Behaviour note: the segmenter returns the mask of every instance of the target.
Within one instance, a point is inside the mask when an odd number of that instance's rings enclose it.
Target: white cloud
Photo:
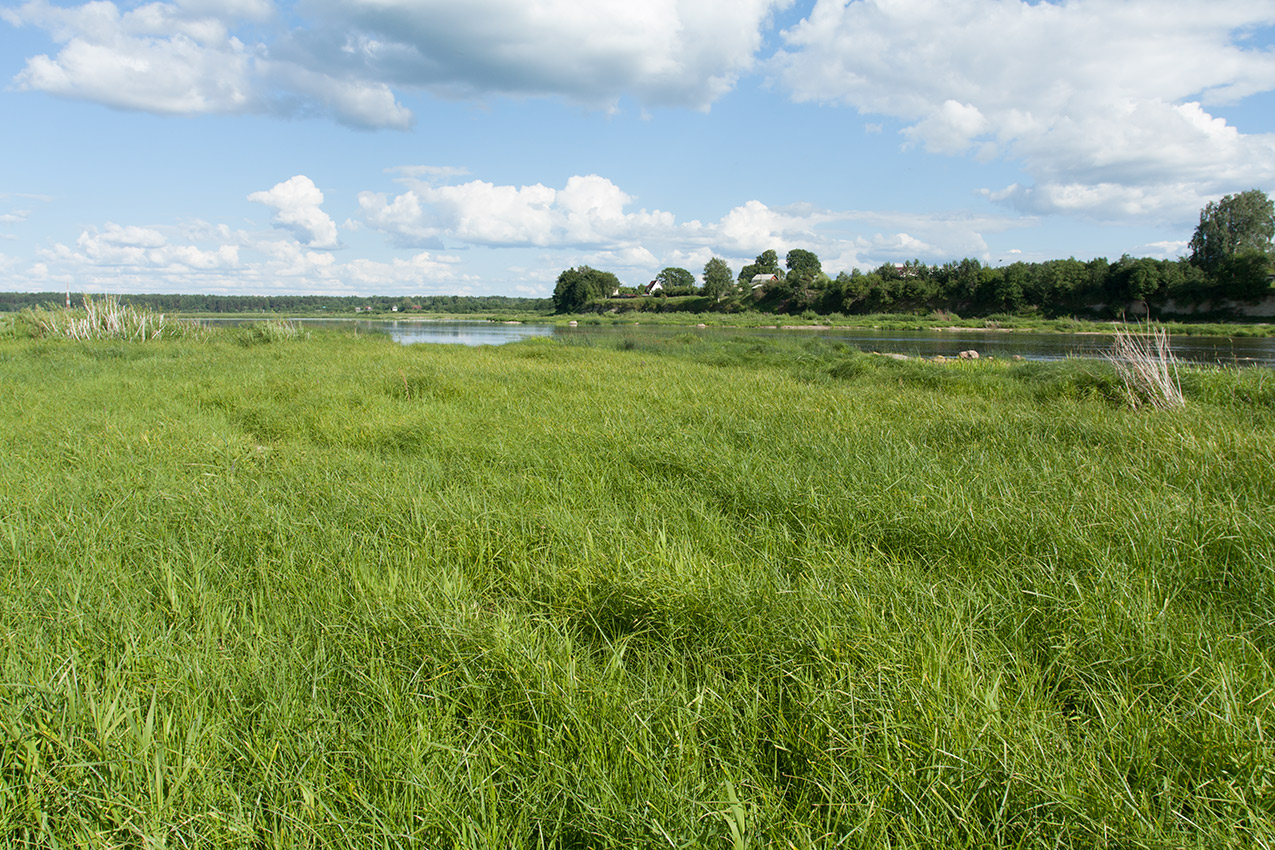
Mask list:
[[[276,210],[274,221],[282,227],[291,231],[313,248],[331,248],[337,245],[337,225],[321,208],[325,196],[306,175],[296,175],[288,180],[277,184],[268,191],[258,191],[247,196],[250,201],[261,203]]]
[[[937,247],[907,233],[900,232],[888,235],[876,234],[869,243],[874,254],[878,256],[882,255],[903,258],[916,258],[934,256],[938,251]]]
[[[205,249],[192,244],[172,244],[166,235],[156,228],[119,225],[109,222],[103,229],[91,228],[82,232],[77,239],[75,250],[58,243],[48,257],[95,267],[115,267],[154,271],[166,270],[174,272],[219,269],[231,269],[239,265],[238,246],[228,244]]]
[[[311,0],[302,6],[320,32],[296,35],[296,43],[325,65],[337,61],[359,68],[372,77],[453,96],[480,96],[488,93],[562,95],[588,104],[611,105],[624,93],[647,105],[682,105],[706,107],[732,88],[740,75],[750,69],[772,11],[788,6],[790,0],[599,0],[587,4],[556,0],[475,0],[461,5],[449,0]]]
[[[299,242],[281,240],[257,242],[253,247],[266,258],[264,262],[257,265],[259,271],[267,272],[271,277],[322,277],[337,264],[333,254],[325,251],[307,251]]]
[[[147,227],[111,224],[84,230],[72,245],[57,243],[37,251],[38,261],[19,273],[16,259],[5,270],[13,282],[27,288],[69,281],[73,287],[92,292],[152,292],[385,294],[390,293],[452,292],[477,285],[477,278],[463,271],[459,257],[424,252],[385,261],[362,257],[342,263],[329,251],[313,250],[293,239],[275,239],[198,221],[193,225]],[[172,241],[193,235],[195,241]]]
[[[643,246],[631,246],[617,250],[597,252],[584,257],[584,262],[593,267],[616,270],[621,272],[646,276],[650,270],[659,268],[661,264],[653,253]]]
[[[538,184],[519,186],[502,185],[476,180],[457,185],[438,185],[406,178],[402,181],[412,187],[392,199],[384,193],[364,191],[357,198],[367,223],[393,236],[401,245],[434,245],[444,238],[476,245],[495,246],[562,246],[585,247],[627,243],[652,235],[666,235],[676,228],[672,213],[624,210],[634,199],[606,178],[595,175],[572,176],[560,190]]]
[[[1148,256],[1169,259],[1173,259],[1187,255],[1189,246],[1189,240],[1167,240],[1148,243],[1140,247],[1133,253],[1137,256]]]
[[[260,22],[270,19],[274,13],[274,3],[270,0],[176,0],[175,5],[188,15],[195,17],[214,17],[231,20],[244,19]]]
[[[769,248],[780,248],[797,247],[792,242],[809,241],[814,237],[816,227],[836,218],[826,212],[808,211],[783,211],[771,208],[758,200],[752,200],[734,208],[725,215],[717,227],[718,241],[726,248],[746,255],[758,253]]]
[[[938,110],[904,131],[906,136],[923,143],[928,151],[949,154],[962,153],[970,148],[976,138],[986,133],[990,126],[988,120],[977,107],[948,99]]]
[[[321,104],[322,112],[331,114],[341,123],[357,127],[405,129],[411,126],[413,118],[411,111],[399,104],[389,86],[383,82],[347,76],[337,76],[292,62],[261,62],[262,79],[266,84],[276,86],[291,95],[299,95],[304,102]],[[292,108],[290,96],[272,105],[276,111],[287,111]]]
[[[55,55],[31,55],[13,81],[19,88],[162,114],[254,113],[321,113],[355,126],[407,128],[413,114],[398,102],[392,88],[426,90],[440,95],[479,98],[492,94],[561,96],[594,106],[613,107],[625,94],[645,105],[710,106],[753,67],[770,14],[792,0],[599,0],[586,4],[549,0],[476,0],[462,5],[450,0],[307,0],[291,10],[299,18],[291,30],[267,0],[149,2],[131,8],[106,0],[57,7],[47,0],[29,0],[0,14],[9,24],[41,27],[61,46]]]
[[[0,12],[10,24],[40,26],[62,47],[54,57],[44,54],[29,57],[14,81],[18,88],[102,103],[113,107],[168,114],[324,112],[343,123],[369,127],[405,127],[411,124],[410,112],[397,103],[385,82],[349,74],[334,77],[321,66],[309,67],[290,61],[272,59],[267,43],[244,44],[234,33],[234,27],[269,19],[273,7],[262,0],[154,2],[123,10],[110,0],[98,0],[71,7],[52,6],[47,0],[30,0],[17,8]]]
[[[910,122],[904,137],[935,153],[958,154],[974,151],[981,159],[1001,155],[1020,160],[1036,182],[1031,188],[1013,187],[989,195],[1029,212],[1069,212],[1104,218],[1181,218],[1198,209],[1201,199],[1275,180],[1275,134],[1244,134],[1207,109],[1275,88],[1275,51],[1247,45],[1243,37],[1250,29],[1275,23],[1275,2],[1242,0],[1202,8],[1195,0],[1076,0],[1055,3],[1012,0],[818,0],[809,16],[784,34],[786,49],[775,55],[771,70],[797,100],[836,103]]]
[[[407,285],[419,286],[436,284],[441,281],[456,282],[472,282],[472,278],[457,274],[455,267],[460,261],[455,257],[435,255],[425,252],[421,252],[408,259],[396,258],[389,262],[374,261],[369,259],[354,260],[344,266],[344,278],[358,285],[366,291],[379,292],[389,288],[397,288]]]
[[[40,54],[28,59],[25,67],[14,79],[20,88],[91,100],[112,106],[164,113],[188,114],[247,111],[255,107],[252,78],[254,58],[248,49],[227,31],[225,24],[213,17],[187,17],[177,6],[156,2],[123,12],[112,2],[93,2],[73,7],[56,7],[43,0],[30,0],[17,9],[6,11],[5,18],[15,24],[32,24],[48,30],[55,41],[64,45],[55,58]]]

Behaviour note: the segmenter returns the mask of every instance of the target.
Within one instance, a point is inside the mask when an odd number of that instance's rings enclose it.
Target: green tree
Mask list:
[[[1024,305],[1024,294],[1029,276],[1029,269],[1026,263],[1019,261],[1001,269],[1001,276],[993,291],[993,300],[998,310],[1009,312],[1015,311]]]
[[[1201,210],[1199,223],[1190,242],[1191,262],[1213,277],[1220,276],[1227,261],[1237,257],[1257,255],[1269,260],[1273,253],[1272,241],[1275,237],[1275,203],[1261,190],[1253,189],[1234,195],[1227,195],[1219,201],[1209,203]]]
[[[612,273],[594,269],[586,265],[565,270],[558,276],[553,296],[554,311],[558,313],[578,312],[592,301],[608,296],[621,285],[619,279]]]
[[[719,300],[731,292],[735,284],[730,267],[723,258],[713,257],[706,263],[703,274],[704,285],[703,290],[705,295]]]
[[[776,250],[766,250],[755,258],[754,263],[746,265],[741,269],[738,279],[747,288],[753,278],[758,274],[783,276],[779,264],[778,256]]]
[[[666,267],[657,274],[656,278],[668,294],[691,294],[695,286],[695,276],[689,271],[680,267]]]
[[[1214,275],[1215,285],[1217,294],[1224,298],[1246,301],[1256,301],[1271,293],[1270,272],[1270,263],[1267,256],[1256,252],[1248,252],[1227,258]]]
[[[946,297],[950,302],[961,303],[972,302],[977,298],[983,267],[979,260],[972,258],[964,258],[958,263],[949,263],[944,268],[943,285]]]
[[[814,252],[803,249],[792,249],[786,254],[785,265],[791,274],[812,278],[822,272],[821,262]]]
[[[813,306],[821,301],[821,292],[831,284],[831,280],[823,273],[820,260],[814,252],[803,249],[791,249],[784,260],[789,272],[785,278],[791,296],[790,310],[796,312]]]

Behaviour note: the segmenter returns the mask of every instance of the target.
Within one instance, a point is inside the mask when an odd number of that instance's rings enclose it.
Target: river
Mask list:
[[[605,336],[669,336],[688,333],[724,336],[754,335],[759,337],[796,334],[846,342],[862,350],[930,357],[941,355],[954,358],[960,351],[974,349],[984,357],[1010,358],[1016,355],[1027,360],[1053,360],[1071,357],[1101,357],[1111,347],[1111,335],[965,329],[945,331],[903,331],[848,328],[830,329],[806,329],[695,327],[651,324],[558,326],[532,323],[505,324],[482,321],[294,319],[299,323],[312,326],[354,328],[363,333],[385,333],[402,344],[432,343],[436,344],[495,345],[536,337],[554,337],[569,340]],[[1275,338],[1264,338],[1176,335],[1170,340],[1174,353],[1181,361],[1231,365],[1252,365],[1275,368]]]

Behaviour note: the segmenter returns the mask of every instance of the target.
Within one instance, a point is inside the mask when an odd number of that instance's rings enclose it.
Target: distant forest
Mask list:
[[[247,313],[285,314],[330,312],[335,313],[366,312],[372,313],[423,312],[454,314],[516,312],[551,312],[553,305],[550,299],[497,296],[351,296],[287,295],[265,296],[189,294],[131,294],[117,296],[121,302],[137,307],[163,312],[240,314]],[[15,312],[30,307],[60,306],[65,304],[66,292],[13,293],[0,291],[0,312]],[[72,306],[82,306],[82,294],[71,292]]]

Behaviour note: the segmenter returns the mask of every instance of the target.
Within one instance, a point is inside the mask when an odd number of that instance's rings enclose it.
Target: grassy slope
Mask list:
[[[227,334],[208,342],[78,344],[0,341],[0,834],[8,839],[121,845],[535,847],[732,846],[801,846],[1244,847],[1275,843],[1275,499],[1275,382],[1268,371],[1188,373],[1186,410],[1137,414],[1117,407],[1111,377],[1095,364],[932,364],[871,358],[810,339],[779,348],[743,337],[711,348],[689,336],[609,351],[536,341],[493,349],[397,346],[381,338],[325,336],[246,347]]]

